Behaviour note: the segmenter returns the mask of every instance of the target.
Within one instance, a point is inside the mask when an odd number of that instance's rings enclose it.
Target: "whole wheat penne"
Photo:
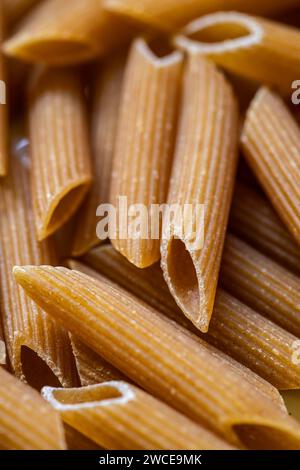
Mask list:
[[[221,281],[223,286],[233,295],[248,305],[255,310],[268,318],[296,336],[300,337],[300,278],[296,276],[281,266],[236,237],[231,235],[227,236],[222,263]]]
[[[172,306],[173,300],[169,293],[165,290],[166,286],[162,278],[162,273],[157,265],[142,271],[134,267],[127,269],[128,262],[110,247],[102,247],[92,251],[89,259],[93,261],[96,268],[106,276],[170,318],[217,347],[233,358],[242,363],[276,387],[282,389],[288,389],[300,387],[300,368],[290,363],[294,351],[293,346],[297,338],[255,312],[220,289],[218,289],[216,297],[213,316],[208,333],[202,334],[183,316],[176,305]],[[69,267],[95,278],[102,279],[96,272],[77,261],[69,261]],[[250,383],[254,382],[257,387],[257,377],[244,368],[239,369],[244,378],[248,375]],[[262,381],[261,388],[268,395],[273,397],[278,403],[278,395]],[[285,370],[288,363],[289,370]]]
[[[293,361],[294,347],[297,341],[297,337],[287,332],[226,293],[219,289],[217,294],[213,316],[208,334],[207,340],[212,344],[254,371],[279,390],[300,389],[300,366]]]
[[[75,359],[80,382],[82,386],[87,386],[113,380],[124,380],[125,378],[121,372],[120,372],[87,346],[75,336],[71,334],[71,340],[72,348]]]
[[[0,54],[0,177],[5,176],[8,170],[8,122],[7,99],[6,95],[7,93],[6,87],[7,79],[7,65],[6,60],[2,52]],[[5,13],[3,4],[0,4],[0,41],[1,47],[5,37],[6,24]]]
[[[12,25],[15,23],[36,4],[42,0],[3,0],[4,7],[5,11],[5,15],[9,24]]]
[[[277,94],[266,88],[261,88],[254,98],[248,111],[241,139],[243,149],[246,159],[268,195],[274,207],[285,224],[298,243],[300,242],[300,128],[281,99]]]
[[[119,110],[126,55],[125,53],[120,53],[107,59],[101,63],[97,70],[94,84],[92,117],[91,130],[91,141],[93,160],[93,171],[94,183],[88,196],[82,206],[78,214],[77,223],[72,252],[73,256],[80,256],[92,248],[100,243],[96,231],[98,219],[96,215],[97,209],[100,204],[105,204],[109,202],[110,181],[111,177],[113,157],[115,146]]]
[[[300,30],[276,22],[235,12],[220,12],[198,18],[187,25],[174,39],[175,45],[191,54],[203,54],[228,71],[249,79],[276,87],[281,92],[287,95],[291,93],[291,84],[299,74],[300,64],[299,54],[300,50]]]
[[[230,363],[211,346],[188,333],[181,327],[119,288],[105,281],[95,280],[81,273],[63,268],[29,266],[14,268],[14,274],[17,281],[38,304],[62,323],[90,347],[141,386],[223,437],[234,445],[243,443],[252,448],[300,448],[300,426],[255,387],[250,387],[248,380],[243,380]]]
[[[35,222],[38,239],[43,240],[61,227],[74,213],[82,201],[91,183],[90,151],[88,139],[87,120],[82,86],[79,77],[74,70],[62,69],[43,69],[36,72],[30,87],[29,113],[30,145],[32,161],[32,190],[35,215]]]
[[[174,298],[186,316],[204,333],[208,330],[213,307],[224,240],[233,189],[237,160],[238,115],[236,102],[229,84],[212,63],[198,55],[188,56],[184,78],[182,106],[175,155],[175,159],[168,199],[168,203],[171,207],[175,203],[182,213],[187,205],[192,206],[192,214],[188,227],[184,215],[179,222],[176,216],[168,222],[164,216],[164,224],[167,230],[164,234],[161,246],[161,263],[166,281]],[[198,216],[198,208],[201,204],[204,209],[204,223]],[[203,228],[203,244],[200,236]]]
[[[45,387],[42,392],[43,397],[60,413],[63,420],[100,445],[107,449],[114,450],[126,449],[130,450],[135,449],[227,449],[231,448],[227,443],[189,419],[140,389],[125,382],[112,381],[78,389],[61,389]]]
[[[266,198],[251,188],[244,185],[237,185],[234,197],[230,219],[230,230],[236,235],[286,268],[292,271],[297,275],[300,275],[300,248],[294,239],[290,234]]]
[[[66,443],[68,450],[98,450],[102,448],[99,446],[94,442],[70,426],[65,423],[64,428]]]
[[[110,201],[117,208],[117,215],[116,234],[111,236],[112,242],[117,250],[138,267],[144,268],[149,266],[160,259],[160,243],[161,227],[160,220],[151,210],[154,205],[160,205],[166,202],[172,162],[178,99],[180,90],[183,56],[180,52],[172,50],[165,52],[161,46],[160,42],[149,41],[139,38],[134,41],[131,49],[125,73],[115,151],[111,186]],[[146,215],[141,214],[139,233],[134,231],[140,204],[146,209]],[[121,199],[125,198],[128,209],[128,216],[121,217]]]
[[[67,65],[89,60],[97,56],[107,53],[117,46],[122,44],[131,37],[133,29],[115,16],[103,9],[103,0],[46,0],[36,6],[19,26],[14,35],[7,40],[4,46],[5,52],[9,55],[26,61],[54,65]]]
[[[62,450],[66,448],[62,423],[59,414],[45,401],[40,396],[37,392],[30,387],[24,384],[0,367],[0,450]]]
[[[39,244],[35,239],[34,220],[31,203],[28,169],[23,165],[27,162],[24,155],[20,155],[15,151],[11,159],[11,170],[8,177],[0,181],[0,211],[1,215],[0,232],[0,297],[2,318],[7,350],[12,367],[16,375],[37,388],[46,385],[61,384],[68,387],[74,384],[73,373],[73,359],[68,334],[60,327],[56,325],[55,321],[33,303],[28,298],[15,282],[12,275],[12,269],[15,264],[31,263],[35,264],[46,263],[56,263],[55,248],[51,239]]]
[[[145,0],[105,0],[105,6],[110,11],[129,18],[143,24],[163,30],[175,30],[186,22],[208,13],[223,10],[235,10],[259,14],[267,14],[279,12],[293,7],[298,4],[298,0],[265,0],[263,1],[255,0],[165,0],[161,1]]]

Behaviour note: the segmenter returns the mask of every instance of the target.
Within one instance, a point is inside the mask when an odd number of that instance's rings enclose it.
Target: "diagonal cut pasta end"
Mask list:
[[[165,278],[171,293],[178,305],[186,316],[191,320],[194,325],[204,333],[208,331],[214,300],[214,296],[205,285],[201,272],[199,263],[195,254],[187,249],[186,244],[181,240],[177,238],[173,238],[162,242],[162,254],[161,263]]]

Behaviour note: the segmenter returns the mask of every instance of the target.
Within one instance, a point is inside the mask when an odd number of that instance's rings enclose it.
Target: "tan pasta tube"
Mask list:
[[[221,279],[223,285],[230,293],[255,310],[273,321],[296,336],[300,337],[300,278],[294,275],[278,264],[234,236],[228,236],[227,238],[223,257]]]
[[[73,70],[61,69],[42,69],[33,77],[30,89],[29,112],[30,136],[30,145],[32,160],[32,187],[35,216],[35,223],[39,241],[43,240],[62,226],[74,213],[82,201],[89,187],[91,180],[90,152],[88,139],[87,120],[82,86],[79,77]]]
[[[259,194],[254,190],[245,186],[238,185],[234,196],[230,219],[230,230],[235,234],[254,247],[296,274],[300,276],[300,248],[294,239],[290,234],[266,198]]]
[[[213,307],[224,240],[233,189],[237,161],[238,117],[236,102],[229,84],[212,63],[204,59],[199,54],[188,57],[185,71],[183,97],[174,164],[168,199],[169,205],[176,204],[182,215],[180,222],[175,216],[170,221],[164,220],[168,233],[164,233],[161,248],[163,272],[171,293],[186,316],[204,333],[208,330]],[[184,210],[187,205],[192,206],[192,220],[187,225]],[[204,209],[204,224],[198,214],[200,204]],[[198,237],[203,228],[203,245]]]
[[[290,361],[294,351],[293,345],[296,338],[239,302],[218,288],[213,315],[208,334],[200,334],[202,338],[213,344],[230,356],[234,358],[274,385],[280,388],[297,388],[300,384],[300,370],[293,364],[289,364],[290,370],[285,370],[286,364]],[[199,335],[200,333],[181,313],[166,289],[166,285],[163,280],[161,271],[157,265],[141,271],[133,266],[109,246],[93,250],[86,258],[97,269],[112,280],[186,328]],[[70,261],[69,266],[88,275],[99,279],[99,274],[76,261]],[[272,387],[268,387],[267,382],[261,380],[261,390],[278,402],[278,395]],[[244,367],[240,366],[240,372],[244,378],[248,375],[249,382],[253,385],[258,386],[257,377]],[[251,319],[257,319],[257,323]]]
[[[76,337],[72,335],[71,340],[72,348],[76,363],[78,373],[81,385],[85,386],[102,383],[103,382],[113,380],[122,380],[125,378],[121,372],[116,369],[92,350]]]
[[[14,274],[17,281],[38,304],[52,314],[90,347],[141,386],[223,437],[235,445],[243,443],[252,448],[282,448],[287,449],[300,447],[300,426],[255,387],[251,387],[248,380],[243,380],[231,363],[209,345],[195,337],[179,326],[124,291],[106,281],[95,280],[81,273],[63,268],[29,266],[14,268]]]
[[[228,71],[249,79],[277,87],[283,94],[290,94],[292,83],[299,74],[300,68],[300,34],[299,30],[273,21],[234,12],[220,12],[205,16],[193,21],[183,28],[182,32],[173,39],[176,46],[193,54],[203,54]]]
[[[124,382],[113,381],[77,389],[57,389],[49,387],[45,387],[42,392],[44,397],[61,415],[63,420],[103,447],[110,450],[155,449],[213,449],[217,450],[224,449],[230,449],[229,445],[216,436],[150,395],[135,387]]]
[[[246,159],[268,195],[274,207],[285,224],[298,243],[300,244],[300,128],[279,96],[275,93],[266,88],[261,88],[254,98],[248,111],[241,138],[242,146]]]
[[[14,24],[17,21],[34,6],[42,0],[3,0],[2,3],[4,4],[5,14],[7,20],[10,25]]]
[[[8,170],[8,126],[7,95],[6,85],[8,72],[7,71],[7,66],[5,58],[2,52],[0,54],[0,178],[6,175]],[[2,4],[0,4],[0,43],[2,47],[2,45],[5,35],[6,24],[5,23],[4,8]]]
[[[130,52],[125,74],[112,176],[110,201],[117,209],[117,215],[116,236],[111,237],[114,247],[135,265],[141,268],[148,267],[160,259],[160,240],[161,228],[159,219],[150,209],[166,202],[172,163],[176,119],[183,61],[183,55],[177,51],[160,49],[161,44],[138,38],[133,44]],[[125,197],[129,213],[122,216],[120,205]],[[145,214],[140,210],[141,205],[145,210]]]
[[[88,60],[108,52],[130,38],[133,30],[126,23],[122,22],[115,16],[104,10],[103,5],[103,0],[46,0],[39,4],[23,21],[13,36],[6,41],[4,48],[6,53],[11,56],[27,61],[53,65],[63,65],[72,64]]]
[[[96,213],[98,206],[109,202],[110,183],[117,128],[119,109],[126,54],[122,53],[111,57],[100,64],[96,73],[93,95],[92,123],[91,124],[91,137],[93,161],[93,171],[94,183],[89,194],[78,213],[77,224],[72,252],[73,256],[80,256],[92,248],[100,243],[96,230],[98,220]]]
[[[240,302],[219,289],[217,294],[213,316],[208,334],[208,341],[258,374],[278,389],[300,389],[300,367],[293,359],[297,338]]]
[[[11,159],[11,170],[8,177],[0,182],[0,211],[1,215],[0,232],[0,284],[1,288],[0,297],[2,317],[7,350],[12,367],[17,376],[38,388],[44,385],[54,385],[60,383],[65,386],[70,386],[74,383],[72,375],[73,367],[73,357],[67,332],[56,325],[55,321],[28,299],[14,281],[12,274],[12,269],[15,264],[31,263],[35,264],[56,262],[55,248],[51,239],[39,244],[35,239],[34,221],[31,203],[28,171],[18,159],[18,155],[13,155]]]
[[[264,0],[187,0],[165,0],[161,1],[157,0],[105,0],[105,5],[110,11],[129,18],[143,24],[148,25],[163,30],[175,30],[186,22],[208,13],[226,9],[229,10],[235,10],[259,14],[267,14],[279,12],[299,5],[298,0]]]
[[[66,448],[65,443],[63,427],[59,415],[48,403],[43,400],[37,392],[30,387],[24,384],[4,370],[0,367],[0,450],[62,450]]]

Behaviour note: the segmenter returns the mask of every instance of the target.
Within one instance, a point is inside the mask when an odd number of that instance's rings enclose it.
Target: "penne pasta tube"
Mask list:
[[[92,251],[99,252],[97,257],[91,253],[91,259],[96,260],[100,264],[98,270],[115,282],[184,327],[189,329],[239,362],[232,362],[236,367],[241,366],[239,371],[245,379],[247,375],[251,384],[257,386],[257,373],[266,380],[261,383],[261,390],[278,402],[278,393],[266,386],[267,382],[280,389],[300,388],[300,371],[298,367],[291,363],[291,358],[294,352],[294,343],[297,338],[255,312],[220,289],[217,292],[213,316],[208,333],[202,334],[183,316],[176,305],[172,306],[173,299],[165,289],[165,284],[158,266],[153,267],[143,270],[141,275],[138,268],[133,267],[131,272],[127,268],[127,261],[112,249],[101,248]],[[104,280],[101,275],[77,261],[69,261],[69,267],[86,274],[97,279]],[[242,363],[248,368],[252,369],[255,374],[249,374],[249,369],[244,368],[238,363]],[[285,369],[287,364],[291,367],[287,372]]]
[[[223,256],[221,278],[222,285],[233,295],[252,308],[268,318],[299,338],[300,332],[300,278],[294,275],[278,264],[234,236],[230,235],[227,238]]]
[[[253,0],[163,0],[162,2],[150,0],[105,0],[105,5],[108,10],[140,23],[162,30],[175,30],[188,21],[211,12],[227,9],[259,14],[273,14],[299,5],[298,0],[272,0],[263,1]]]
[[[17,376],[39,389],[44,385],[57,385],[70,386],[74,384],[73,369],[73,357],[67,332],[57,325],[55,321],[33,303],[16,284],[12,275],[12,269],[15,264],[31,263],[35,264],[46,263],[56,263],[55,248],[51,239],[41,243],[36,242],[30,194],[29,175],[26,166],[26,155],[20,154],[21,150],[14,148],[9,176],[0,182],[0,211],[1,215],[0,232],[0,292],[1,312],[7,350],[12,367]]]
[[[124,44],[134,33],[134,29],[110,13],[103,9],[103,0],[69,0],[65,1],[57,0],[46,0],[37,5],[21,23],[15,33],[5,42],[4,50],[9,55],[25,61],[41,63],[51,65],[68,65],[90,60],[100,55],[106,54],[119,45]]]
[[[140,389],[125,382],[112,381],[78,389],[61,389],[45,387],[42,392],[43,397],[59,412],[63,420],[104,448],[112,450],[181,449],[204,449],[226,450],[232,448],[227,443],[189,419]]]
[[[209,342],[258,374],[279,390],[300,389],[300,367],[293,359],[297,337],[291,334],[265,318],[220,289],[217,294],[213,316],[207,338]]]
[[[166,202],[172,162],[178,99],[180,90],[183,55],[177,51],[165,49],[161,42],[149,41],[139,38],[134,41],[130,52],[125,74],[122,94],[111,185],[110,202],[116,207],[116,233],[110,237],[114,247],[135,265],[141,268],[150,266],[160,259],[160,241],[161,229],[160,218],[152,209]],[[125,198],[129,213],[124,216],[120,206]]]
[[[230,230],[236,235],[287,269],[294,272],[296,275],[300,275],[300,247],[289,233],[271,205],[265,197],[254,190],[243,185],[238,185],[236,189],[230,216]]]
[[[40,397],[39,393],[21,382],[7,372],[2,368],[0,368],[0,450],[62,450],[66,448],[62,423],[59,414],[44,400]]]
[[[1,51],[0,56],[0,178],[6,175],[8,171],[8,122],[7,99],[7,91],[6,87],[8,71],[7,70],[7,63],[3,53]],[[1,3],[0,6],[0,41],[1,47],[5,37],[6,21],[4,7]]]
[[[77,223],[72,252],[73,256],[81,256],[89,250],[100,243],[96,231],[98,219],[96,215],[97,209],[100,204],[105,204],[109,202],[110,181],[111,177],[113,157],[115,146],[119,108],[124,71],[126,54],[120,53],[109,58],[103,63],[100,64],[96,73],[93,96],[91,132],[91,140],[93,160],[93,169],[94,183],[88,196],[82,206],[78,214]]]
[[[212,63],[198,55],[189,56],[185,71],[183,97],[174,164],[168,199],[168,205],[179,207],[181,213],[190,207],[193,211],[187,222],[185,215],[178,220],[176,216],[169,220],[164,216],[164,225],[165,229],[161,246],[161,264],[167,284],[174,298],[186,316],[203,332],[207,332],[213,308],[223,247],[235,177],[237,161],[238,115],[236,102],[229,84]],[[203,213],[203,219],[199,216]]]
[[[74,356],[81,385],[86,386],[97,384],[108,381],[115,380],[124,380],[125,378],[121,372],[116,369],[77,338],[73,335],[71,335],[71,343]]]
[[[246,159],[268,195],[274,207],[285,224],[298,243],[300,243],[300,140],[300,131],[298,125],[281,99],[277,94],[266,88],[261,88],[254,98],[248,111],[241,138],[242,146]]]
[[[25,14],[34,6],[42,0],[3,0],[4,7],[5,11],[5,15],[9,24],[13,25]]]
[[[298,75],[300,69],[299,50],[300,30],[276,22],[235,12],[218,12],[213,14],[201,17],[186,25],[183,29],[174,39],[174,44],[181,49],[186,51],[191,55],[204,55],[226,70],[242,77],[276,87],[281,92],[286,95],[290,95],[292,83]]]
[[[44,69],[36,72],[32,80],[30,92],[29,113],[30,145],[32,161],[32,190],[35,215],[35,222],[38,239],[43,240],[56,231],[69,220],[81,203],[91,183],[90,149],[88,140],[87,121],[83,92],[79,77],[74,71],[65,69]]]
[[[139,385],[171,405],[178,410],[217,433],[234,445],[244,444],[252,448],[300,448],[300,426],[255,387],[251,387],[248,380],[243,380],[228,360],[215,349],[176,324],[116,286],[105,281],[95,280],[81,273],[63,268],[26,266],[14,268],[15,279],[38,304],[63,324],[74,334],[105,359],[123,372]]]

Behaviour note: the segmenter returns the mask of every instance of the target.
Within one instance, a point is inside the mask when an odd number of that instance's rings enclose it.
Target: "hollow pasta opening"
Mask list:
[[[240,13],[225,13],[221,12],[210,15],[207,15],[189,23],[174,40],[176,46],[182,48],[191,52],[200,50],[205,53],[212,54],[217,54],[231,51],[247,47],[259,43],[263,35],[263,31],[261,26],[255,19]]]
[[[45,226],[44,231],[43,238],[52,234],[65,223],[67,222],[76,211],[80,205],[83,200],[85,195],[88,188],[87,184],[83,183],[67,191],[65,195],[57,197],[57,200],[52,203],[52,207],[50,207],[48,217],[48,221]]]
[[[175,51],[174,47],[170,44],[169,39],[164,36],[158,36],[148,41],[148,46],[152,53],[158,58],[162,58],[166,57],[170,55]]]
[[[23,345],[21,348],[21,358],[22,370],[25,378],[28,384],[37,390],[40,391],[43,386],[61,387],[61,384],[59,380],[50,368],[43,359],[39,357],[37,353],[28,347]]]
[[[288,411],[293,417],[299,421],[300,421],[300,390],[286,390],[280,392]]]
[[[211,24],[204,27],[194,32],[187,35],[189,39],[203,43],[220,43],[225,41],[238,39],[250,35],[251,31],[245,25],[234,22],[224,21],[224,23]]]
[[[31,59],[35,60],[39,59],[42,64],[46,58],[48,63],[56,64],[65,63],[71,63],[75,60],[81,59],[82,60],[88,59],[92,55],[92,51],[90,47],[80,41],[64,39],[60,40],[50,39],[43,41],[33,41],[23,46],[20,54],[27,58],[30,62]]]
[[[103,402],[109,400],[109,401],[122,398],[123,396],[122,392],[117,388],[107,384],[99,386],[84,387],[77,389],[61,389],[53,390],[53,398],[58,402],[63,405],[76,405],[94,403],[98,403]]]
[[[173,288],[178,301],[184,310],[189,311],[199,311],[199,288],[196,270],[192,258],[185,245],[180,239],[173,238],[170,245],[168,256],[168,271],[170,279],[170,282]]]
[[[276,428],[273,426],[253,424],[239,424],[234,426],[234,430],[240,440],[245,446],[251,450],[293,450],[299,448],[299,439],[290,431]]]

